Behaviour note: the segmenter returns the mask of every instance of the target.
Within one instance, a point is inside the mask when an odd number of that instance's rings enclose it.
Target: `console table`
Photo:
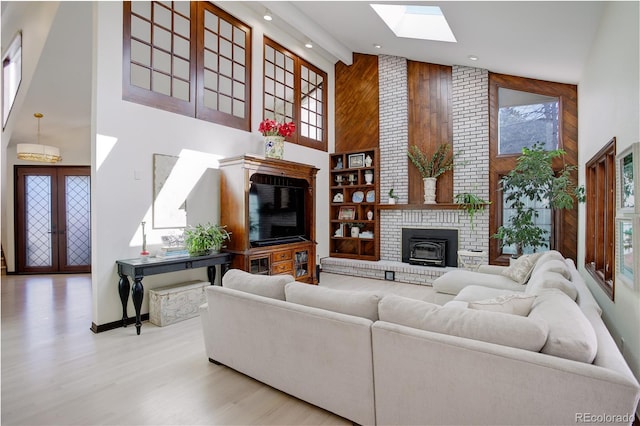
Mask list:
[[[144,276],[160,274],[198,268],[207,267],[207,273],[210,283],[214,285],[216,274],[215,265],[222,265],[222,276],[227,271],[231,263],[232,255],[228,253],[219,253],[203,256],[192,257],[188,256],[172,258],[136,258],[116,261],[120,278],[118,286],[123,312],[123,327],[127,326],[128,319],[127,314],[127,306],[129,297],[130,285],[129,276],[135,281],[131,293],[136,315],[136,326],[137,336],[141,331],[141,317],[140,313],[144,291],[142,280]]]

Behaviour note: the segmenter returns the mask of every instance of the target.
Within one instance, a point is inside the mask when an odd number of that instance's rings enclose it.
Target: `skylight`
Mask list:
[[[369,4],[397,37],[450,42],[457,42],[440,8],[436,6],[391,5],[379,4]]]

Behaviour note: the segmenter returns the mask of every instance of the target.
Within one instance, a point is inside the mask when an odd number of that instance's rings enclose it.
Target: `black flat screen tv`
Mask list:
[[[305,191],[304,187],[252,182],[249,193],[249,239],[252,246],[261,246],[299,241],[307,239],[305,221]]]

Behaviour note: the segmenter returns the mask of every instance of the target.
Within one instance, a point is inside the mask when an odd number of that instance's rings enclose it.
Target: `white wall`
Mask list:
[[[617,151],[620,152],[635,142],[640,141],[639,52],[639,30],[638,26],[639,2],[608,2],[604,16],[578,88],[579,132],[579,163],[582,184],[584,181],[584,166],[612,137],[616,137]],[[618,345],[624,340],[623,354],[636,377],[640,379],[640,292],[633,290],[619,279],[615,286],[615,302],[612,302],[584,269],[584,251],[586,230],[584,205],[580,205],[579,249],[578,253],[579,268],[603,311],[603,318]],[[640,269],[640,265],[634,265],[637,274]]]
[[[117,289],[118,278],[115,263],[117,259],[137,257],[141,244],[140,221],[151,222],[152,184],[152,157],[154,153],[179,156],[187,152],[195,152],[201,159],[210,154],[225,157],[264,152],[262,137],[256,130],[262,118],[262,41],[264,33],[327,72],[329,76],[329,129],[333,129],[333,107],[334,67],[332,63],[308,51],[295,48],[299,43],[272,27],[265,28],[261,19],[238,2],[221,3],[220,5],[253,28],[252,66],[252,133],[247,132],[136,104],[122,100],[122,4],[118,2],[98,2],[96,6],[96,38],[94,72],[94,92],[92,110],[92,225],[93,251],[92,255],[93,323],[100,325],[119,320],[121,316],[121,306]],[[284,159],[314,165],[322,170],[318,175],[317,206],[317,224],[318,256],[328,255],[328,192],[327,153],[286,143]],[[202,204],[197,206],[190,202],[188,209],[196,209],[198,221],[209,220],[216,224],[219,219],[219,188],[211,184],[210,198],[201,199]],[[152,288],[189,279],[206,278],[205,269],[153,276],[144,279],[145,292]],[[167,230],[151,230],[147,227],[150,252],[159,246],[160,237]],[[142,312],[148,312],[148,298],[146,294]],[[128,307],[129,316],[135,314],[131,300]],[[330,132],[330,149],[333,150],[333,132]]]
[[[18,31],[22,30],[22,77],[19,89],[6,125],[2,132],[0,164],[0,209],[2,244],[7,262],[9,272],[13,272],[14,258],[14,231],[13,227],[14,219],[13,174],[14,164],[27,163],[16,160],[15,146],[7,151],[8,144],[12,135],[18,113],[22,108],[33,77],[36,72],[39,59],[47,40],[48,35],[59,7],[59,2],[11,2],[2,13],[1,39],[2,43],[1,50],[3,54]],[[84,163],[79,164],[88,164],[88,154]]]

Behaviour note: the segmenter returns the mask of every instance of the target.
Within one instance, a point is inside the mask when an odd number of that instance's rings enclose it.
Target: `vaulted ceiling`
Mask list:
[[[574,84],[578,83],[607,2],[582,1],[502,1],[490,2],[478,1],[414,2],[410,3],[440,6],[458,42],[454,43],[415,40],[396,37],[375,13],[367,1],[285,1],[281,2],[245,2],[243,6],[260,18],[267,7],[273,12],[274,20],[269,25],[277,25],[302,43],[311,40],[319,51],[332,62],[342,59],[347,62],[352,52],[399,56],[418,61],[449,65],[463,65],[482,68],[495,72]],[[72,129],[89,126],[91,105],[92,15],[92,2],[62,2],[58,12],[22,109],[14,112],[16,121],[11,142],[33,141],[36,135],[36,125],[33,112],[44,112],[43,131],[64,134]],[[2,2],[3,15],[12,2]],[[470,55],[478,56],[478,61],[469,60]]]

